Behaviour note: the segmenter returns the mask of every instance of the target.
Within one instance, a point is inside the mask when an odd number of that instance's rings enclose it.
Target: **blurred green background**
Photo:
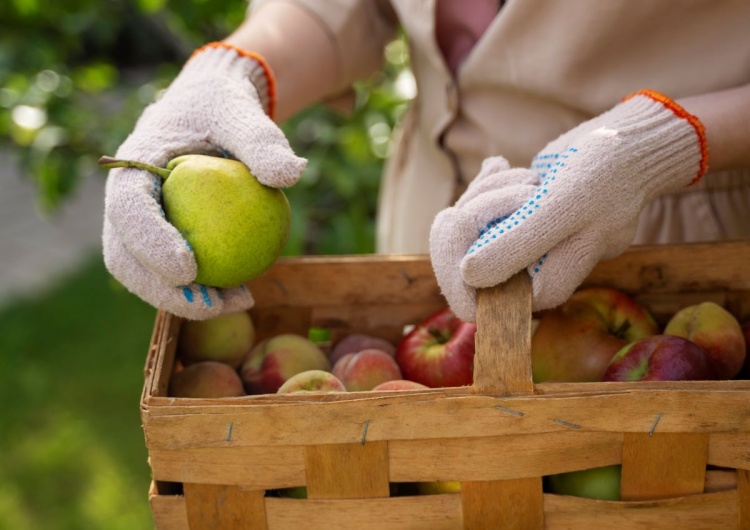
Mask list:
[[[104,268],[99,250],[94,249],[76,261],[76,266],[50,278],[45,287],[0,297],[0,504],[0,529],[22,530],[144,529],[153,527],[146,494],[150,477],[138,408],[145,356],[156,311],[113,282]],[[74,200],[93,177],[102,181],[106,175],[95,166],[100,154],[113,154],[134,124],[142,109],[164,90],[194,48],[229,34],[242,21],[248,3],[240,0],[65,0],[57,3],[38,0],[6,0],[0,3],[0,149],[14,165],[13,171],[0,167],[0,185],[19,178],[34,188],[22,210],[53,227],[63,211],[75,217]],[[392,132],[414,92],[405,43],[399,38],[386,48],[384,71],[356,85],[356,107],[351,115],[343,116],[322,105],[308,109],[282,126],[295,150],[310,161],[304,178],[287,193],[294,212],[293,230],[285,251],[286,255],[368,253],[374,251],[374,219],[381,168],[389,152]],[[18,251],[11,237],[2,252]],[[11,236],[23,239],[22,225]]]

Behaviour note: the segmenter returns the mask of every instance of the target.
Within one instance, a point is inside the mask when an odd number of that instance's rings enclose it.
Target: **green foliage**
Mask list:
[[[113,154],[130,131],[143,108],[167,87],[191,52],[203,43],[224,37],[242,21],[247,7],[245,0],[106,0],[68,0],[64,2],[42,2],[38,0],[11,0],[0,3],[0,19],[4,22],[0,37],[0,143],[14,146],[25,174],[37,184],[39,209],[51,214],[72,194],[84,174],[100,171],[95,164],[101,154]],[[356,86],[357,104],[353,115],[346,118],[322,106],[312,107],[283,126],[296,152],[310,159],[309,169],[301,182],[289,192],[296,224],[285,254],[329,254],[370,252],[374,249],[373,222],[382,162],[388,150],[388,135],[403,110],[406,96],[393,89],[393,84],[408,64],[404,45],[398,41],[388,49],[385,72]]]
[[[114,290],[100,257],[95,257],[79,271],[42,296],[0,307],[0,399],[5,405],[0,410],[0,431],[3,441],[0,456],[0,528],[19,530],[78,530],[82,529],[143,530],[154,527],[146,496],[151,474],[137,405],[143,383],[143,365],[156,310],[123,289]]]
[[[374,251],[374,220],[383,162],[390,150],[392,131],[399,121],[406,107],[409,80],[404,54],[394,54],[393,50],[406,50],[403,41],[397,40],[388,47],[393,60],[387,62],[384,71],[375,78],[355,85],[356,102],[352,115],[344,116],[322,105],[310,108],[285,124],[283,128],[295,151],[309,159],[308,168],[300,182],[288,191],[294,217],[292,233],[286,251],[286,255],[313,254],[370,253]],[[395,85],[406,81],[407,88],[399,90]]]

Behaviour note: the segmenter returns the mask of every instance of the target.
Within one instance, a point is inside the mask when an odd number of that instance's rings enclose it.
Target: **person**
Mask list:
[[[346,101],[352,83],[379,70],[384,48],[402,28],[407,37],[418,92],[398,131],[395,151],[387,162],[378,201],[377,250],[383,253],[430,253],[438,282],[452,308],[464,319],[474,319],[474,289],[493,285],[526,268],[532,277],[534,309],[556,306],[568,297],[597,261],[618,254],[632,244],[682,242],[743,238],[750,234],[750,67],[750,3],[739,0],[693,0],[683,3],[580,0],[551,1],[449,0],[254,0],[242,25],[224,40],[204,46],[193,54],[160,100],[147,107],[116,156],[159,165],[180,154],[227,152],[247,165],[263,184],[278,187],[292,186],[302,175],[306,161],[293,153],[277,124],[317,101]],[[155,306],[187,318],[200,319],[252,306],[252,294],[242,287],[220,290],[195,284],[196,260],[178,232],[164,220],[159,204],[159,180],[136,169],[114,169],[108,175],[103,236],[105,262],[110,272],[134,293]]]

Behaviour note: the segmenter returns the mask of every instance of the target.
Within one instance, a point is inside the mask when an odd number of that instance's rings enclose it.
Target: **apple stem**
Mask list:
[[[436,327],[431,327],[427,330],[439,344],[445,344],[449,341],[450,337],[446,332],[441,330]]]
[[[101,167],[105,169],[120,168],[134,168],[148,171],[157,175],[165,179],[171,174],[171,170],[149,164],[136,161],[119,159],[107,156],[101,156],[98,162]]]
[[[613,333],[614,335],[619,338],[626,339],[627,337],[626,336],[627,332],[631,326],[631,323],[627,320],[626,319]]]

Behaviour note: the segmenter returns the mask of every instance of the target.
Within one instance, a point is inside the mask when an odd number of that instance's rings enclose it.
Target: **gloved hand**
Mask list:
[[[645,204],[659,195],[677,190],[698,181],[708,168],[708,154],[704,128],[699,120],[666,96],[650,91],[643,91],[633,95],[607,112],[575,128],[549,144],[535,158],[532,165],[542,181],[519,207],[501,222],[485,231],[471,244],[460,243],[465,252],[458,267],[437,277],[450,304],[464,304],[467,289],[488,287],[504,282],[517,272],[526,268],[532,279],[533,311],[547,309],[563,303],[583,281],[598,261],[616,256],[627,249],[634,237],[640,212]],[[449,235],[449,231],[436,224],[433,228],[431,243]],[[475,308],[462,312],[462,317],[473,321]]]
[[[275,93],[272,73],[261,57],[224,43],[212,43],[196,51],[160,99],[144,111],[131,134],[117,151],[116,158],[133,160],[163,167],[168,161],[182,154],[227,154],[247,165],[260,182],[272,187],[286,187],[296,183],[304,170],[307,161],[294,155],[285,136],[272,120]],[[160,178],[145,171],[134,169],[112,169],[106,185],[103,245],[105,263],[110,273],[135,294],[154,306],[188,319],[206,319],[220,314],[248,309],[254,303],[251,295],[243,286],[222,290],[193,283],[197,270],[195,258],[185,239],[165,218],[160,202],[161,190]]]
[[[476,309],[475,288],[464,281],[461,274],[461,264],[465,258],[467,250],[477,241],[477,237],[495,239],[500,235],[492,232],[501,224],[507,222],[509,214],[524,206],[541,182],[540,178],[533,170],[522,168],[511,169],[505,158],[497,156],[485,160],[479,173],[456,203],[438,214],[432,224],[430,238],[430,248],[431,262],[440,287],[454,313],[463,320],[474,322]]]

